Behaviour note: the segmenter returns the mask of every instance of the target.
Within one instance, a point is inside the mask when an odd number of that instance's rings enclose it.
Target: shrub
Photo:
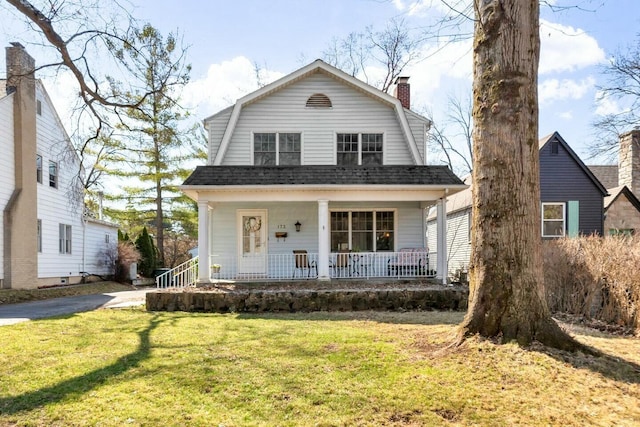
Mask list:
[[[626,237],[591,237],[569,238],[545,241],[543,245],[543,249],[546,295],[550,310],[570,313],[638,330],[640,326],[640,279],[637,268],[640,264],[640,238]]]
[[[132,243],[127,241],[119,241],[117,248],[117,256],[115,274],[115,280],[122,283],[130,281],[128,275],[130,270],[130,266],[140,260],[140,253]]]

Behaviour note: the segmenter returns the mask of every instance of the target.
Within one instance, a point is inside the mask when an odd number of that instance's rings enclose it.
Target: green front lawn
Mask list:
[[[249,426],[488,425],[640,425],[640,339],[605,335],[589,330],[577,330],[578,338],[617,357],[602,359],[556,352],[526,351],[515,345],[500,345],[474,340],[459,348],[447,348],[462,313],[323,313],[276,315],[149,313],[139,309],[93,311],[63,318],[34,321],[0,328],[0,425],[37,426],[137,426]]]

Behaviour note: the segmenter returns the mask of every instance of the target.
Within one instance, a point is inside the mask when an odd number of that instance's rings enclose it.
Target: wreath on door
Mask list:
[[[256,217],[248,217],[245,221],[244,227],[247,232],[256,232],[260,230],[261,228],[261,219],[257,219]]]

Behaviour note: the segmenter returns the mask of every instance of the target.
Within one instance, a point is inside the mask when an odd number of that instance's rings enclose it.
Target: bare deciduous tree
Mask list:
[[[460,340],[475,334],[528,345],[535,340],[549,346],[570,350],[582,348],[580,344],[560,329],[551,316],[544,297],[540,228],[537,73],[539,60],[539,0],[475,0],[473,115],[474,124],[473,137],[474,169],[473,174],[472,253],[470,271],[470,300],[469,309],[460,329]]]
[[[382,31],[376,31],[371,27],[367,27],[364,32],[352,32],[342,39],[334,39],[324,52],[323,57],[325,61],[353,76],[360,76],[368,83],[387,93],[406,67],[420,58],[420,46],[423,40],[421,35],[416,34],[408,28],[406,22],[401,19],[392,19]],[[382,66],[385,71],[382,78],[375,81],[370,81],[365,68],[369,65]]]
[[[433,124],[428,136],[433,151],[446,157],[446,162],[449,168],[461,175],[469,174],[472,170],[473,159],[472,140],[473,123],[471,111],[471,98],[469,97],[462,99],[452,95],[448,99],[446,118],[439,124]]]
[[[619,51],[612,55],[609,63],[602,67],[602,72],[607,81],[599,87],[599,102],[620,102],[621,106],[616,106],[616,110],[602,116],[593,122],[596,133],[596,138],[591,145],[591,151],[593,155],[607,155],[612,156],[617,154],[618,144],[618,135],[640,126],[640,38],[626,51]]]

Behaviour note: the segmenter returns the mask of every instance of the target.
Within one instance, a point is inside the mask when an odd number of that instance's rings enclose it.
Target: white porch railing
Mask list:
[[[179,288],[195,285],[198,279],[198,257],[196,256],[168,271],[156,277],[156,287],[158,288],[181,287]]]
[[[436,276],[434,253],[430,254],[423,252],[362,252],[360,253],[331,253],[329,261],[331,278],[342,279],[398,278],[427,278]],[[313,279],[317,277],[317,253],[310,253],[298,258],[293,254],[271,254],[264,258],[246,258],[239,261],[237,256],[225,255],[212,255],[210,259],[210,278],[214,280],[231,280],[235,281]],[[198,257],[194,257],[186,262],[156,277],[156,288],[186,287],[196,285],[198,278]]]
[[[430,262],[428,253],[422,252],[360,252],[358,253],[331,253],[329,261],[331,278],[361,278],[361,279],[390,277],[395,278],[436,277],[435,265]],[[298,258],[297,265],[295,255],[291,254],[271,254],[263,258],[244,258],[239,260],[237,256],[218,254],[212,255],[210,259],[211,271],[210,278],[216,280],[283,280],[316,278],[318,253],[308,253],[305,258]]]

